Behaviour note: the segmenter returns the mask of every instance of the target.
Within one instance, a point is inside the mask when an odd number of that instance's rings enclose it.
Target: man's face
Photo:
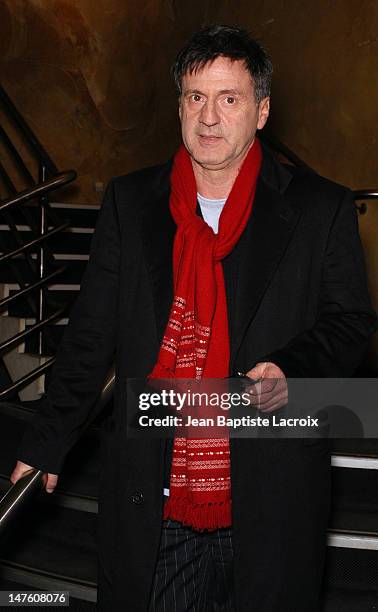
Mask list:
[[[219,57],[207,64],[200,70],[193,74],[186,73],[182,79],[182,93],[180,97],[179,115],[180,115],[183,142],[194,161],[205,169],[216,170],[235,167],[242,161],[254,139],[256,131],[265,125],[269,112],[269,98],[265,98],[258,104],[255,98],[254,83],[242,60],[233,61],[226,57]]]

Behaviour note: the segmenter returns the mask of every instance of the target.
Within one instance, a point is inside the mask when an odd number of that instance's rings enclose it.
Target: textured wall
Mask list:
[[[197,0],[181,4],[168,0],[150,0],[143,2],[115,0],[4,0],[0,4],[0,51],[1,55],[0,76],[7,89],[59,166],[77,168],[80,177],[78,199],[89,202],[100,199],[93,189],[94,181],[105,181],[110,177],[169,157],[178,143],[178,126],[176,96],[169,72],[170,63],[183,39],[210,16],[216,19],[216,10],[211,8],[226,3]]]
[[[266,0],[255,3],[259,32],[268,45],[274,59],[275,72],[272,125],[281,139],[321,173],[355,188],[377,186],[377,157],[378,135],[377,107],[378,101],[378,3],[374,0],[318,0],[311,2]],[[247,5],[243,12],[246,16],[249,11]]]
[[[374,0],[321,0],[305,3],[299,0],[247,0],[193,0],[185,2],[170,0],[148,0],[144,2],[125,0],[3,0],[0,4],[0,77],[60,167],[74,166],[80,173],[81,200],[90,201],[98,199],[92,183],[140,166],[165,159],[177,145],[177,119],[175,93],[169,75],[169,66],[180,44],[191,31],[209,21],[227,21],[248,26],[266,43],[273,57],[275,68],[271,125],[277,135],[320,172],[353,187],[365,187],[377,183],[377,156],[378,126],[376,110],[378,99],[378,3]]]

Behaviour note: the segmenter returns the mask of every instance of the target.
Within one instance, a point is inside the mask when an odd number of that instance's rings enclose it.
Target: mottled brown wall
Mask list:
[[[217,8],[227,3],[202,0],[181,3],[168,0],[129,1],[123,0],[3,0],[0,4],[0,76],[10,94],[60,167],[74,167],[79,173],[79,189],[76,198],[84,202],[98,201],[100,197],[94,190],[95,181],[105,182],[109,177],[168,158],[178,143],[176,96],[169,72],[171,61],[184,38],[210,17],[217,18]]]
[[[94,181],[106,181],[110,176],[165,159],[177,144],[177,119],[175,94],[169,75],[169,66],[180,44],[191,31],[210,21],[227,21],[248,26],[265,42],[271,52],[275,66],[271,125],[278,136],[320,172],[353,187],[365,187],[377,183],[378,99],[378,3],[374,0],[318,0],[314,2],[266,0],[193,0],[189,1],[151,0],[140,2],[128,0],[4,0],[0,4],[0,75],[7,88],[60,167],[74,166],[80,173],[78,197],[84,201],[96,201],[98,197],[93,188]]]
[[[190,32],[209,22],[239,23],[252,29],[270,50],[275,65],[271,125],[276,135],[319,172],[353,188],[378,187],[377,167],[378,123],[378,4],[375,0],[230,0],[3,0],[0,4],[0,76],[7,89],[60,168],[74,167],[79,173],[78,188],[70,197],[82,202],[98,202],[101,196],[93,188],[96,182],[104,183],[112,176],[167,159],[178,143],[178,126],[175,93],[169,74],[169,67],[176,52]],[[367,253],[371,284],[376,285],[378,265],[378,245],[375,237],[378,229],[378,204],[371,204],[369,212],[360,222]],[[378,308],[378,289],[375,285],[373,295]]]
[[[318,0],[311,2],[269,0],[256,2],[255,15],[259,32],[269,48],[274,59],[275,70],[272,125],[282,141],[286,143],[319,172],[355,188],[377,185],[377,164],[378,126],[377,115],[378,93],[378,3],[374,0]],[[248,14],[249,10],[245,2],[244,14]]]

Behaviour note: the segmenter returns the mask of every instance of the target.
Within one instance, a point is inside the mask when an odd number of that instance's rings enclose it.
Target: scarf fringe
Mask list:
[[[231,500],[211,502],[201,504],[192,502],[185,498],[177,498],[169,497],[164,506],[163,520],[171,519],[180,522],[184,525],[192,527],[195,531],[213,530],[230,527],[231,523]]]

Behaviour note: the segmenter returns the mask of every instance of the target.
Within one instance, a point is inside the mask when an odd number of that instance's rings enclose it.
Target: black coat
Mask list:
[[[172,301],[171,255],[175,226],[168,208],[170,164],[146,169],[110,181],[92,243],[90,261],[59,352],[47,400],[25,436],[19,452],[19,459],[44,470],[59,474],[65,455],[95,415],[93,407],[116,350],[116,383],[114,412],[104,429],[98,541],[100,564],[99,610],[146,612],[161,533],[164,441],[126,439],[126,377],[145,377],[154,365]],[[368,298],[362,253],[352,196],[349,190],[313,174],[280,165],[266,149],[250,221],[235,250],[223,261],[230,321],[231,371],[249,369],[258,361],[272,360],[290,377],[350,376],[360,362],[377,321]],[[329,505],[330,477],[330,456],[327,442],[310,440],[233,440],[231,446],[235,587],[238,612],[315,612],[318,607]]]

